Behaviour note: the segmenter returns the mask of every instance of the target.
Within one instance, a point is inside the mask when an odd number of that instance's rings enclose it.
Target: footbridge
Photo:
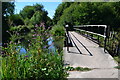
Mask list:
[[[92,69],[91,71],[85,72],[73,71],[69,71],[70,75],[69,74],[69,78],[117,78],[118,76],[118,69],[113,68],[118,65],[116,61],[114,61],[113,57],[107,52],[106,47],[106,40],[109,36],[109,27],[106,26],[108,25],[85,25],[73,26],[73,28],[72,29],[68,28],[71,26],[66,25],[66,44],[64,48],[64,62],[65,66],[78,67],[87,67]]]

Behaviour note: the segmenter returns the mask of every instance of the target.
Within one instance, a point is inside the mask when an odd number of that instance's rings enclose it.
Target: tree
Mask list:
[[[47,18],[47,13],[45,12],[36,11],[35,13],[30,20],[33,25],[38,24],[40,24],[40,22],[45,22],[46,24]]]
[[[2,37],[3,35],[2,40],[3,44],[4,43],[8,42],[10,35],[5,31],[9,30],[8,17],[9,16],[14,14],[14,6],[15,6],[13,2],[3,2],[2,5]]]
[[[42,22],[46,23],[48,18],[47,17],[48,12],[43,9],[45,7],[41,4],[36,4],[32,6],[25,6],[21,12],[20,10],[20,16],[24,19],[24,23],[27,25],[31,24],[35,25],[36,24],[40,24],[40,22]]]
[[[112,4],[114,11],[115,15],[113,20],[112,20],[114,25],[114,29],[117,30],[119,30],[116,28],[120,28],[120,2],[116,2]]]
[[[35,13],[34,8],[33,6],[25,6],[21,12],[20,10],[20,16],[24,19],[28,18],[29,20],[33,15]]]
[[[37,2],[34,6],[33,4],[34,10],[35,11],[44,11],[43,7],[44,8],[45,7],[41,4],[37,4]]]
[[[14,26],[12,25],[16,26],[20,25],[24,25],[24,21],[22,19],[19,14],[15,14],[10,16],[9,17],[8,21],[10,25],[10,26]]]
[[[120,25],[119,21],[120,23],[120,12],[119,14],[120,7],[119,5],[120,3],[93,3],[89,2],[85,3],[80,2],[78,3],[79,2],[75,2],[73,3],[68,6],[66,7],[68,8],[63,8],[63,3],[57,8],[56,13],[53,19],[53,22],[54,20],[56,24],[56,22],[63,25],[65,25],[67,22],[67,24],[76,25],[84,25],[88,24],[91,25],[95,25],[99,24],[100,25],[102,24],[111,26],[111,28],[115,28],[115,26],[119,26]],[[68,2],[64,3],[64,4],[68,4],[66,3]],[[62,4],[62,8],[61,6]]]
[[[64,10],[69,7],[72,3],[71,1],[71,3],[67,2],[64,2],[58,6],[55,12],[55,14],[53,20],[54,24],[57,24],[58,20],[59,21],[61,16],[62,16]]]
[[[8,17],[10,15],[14,14],[14,6],[15,6],[13,2],[3,2],[2,5],[2,16],[4,17]]]
[[[48,15],[47,18],[46,26],[52,26],[53,24],[52,20]]]
[[[24,9],[20,11],[20,16],[24,19],[28,18],[29,19],[33,18],[32,17],[35,13],[37,11],[43,12],[44,11],[45,12],[44,8],[43,10],[43,5],[41,4],[36,4],[32,6],[26,6],[23,8]]]
[[[30,21],[33,25],[38,24],[40,24],[40,22],[43,22],[43,17],[42,19],[43,16],[41,12],[39,11],[35,12],[35,13],[31,19],[30,20]]]

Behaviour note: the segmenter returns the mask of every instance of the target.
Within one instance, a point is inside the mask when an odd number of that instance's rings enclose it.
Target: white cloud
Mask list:
[[[55,11],[54,10],[50,10],[49,12],[48,10],[48,16],[52,19],[54,15]]]

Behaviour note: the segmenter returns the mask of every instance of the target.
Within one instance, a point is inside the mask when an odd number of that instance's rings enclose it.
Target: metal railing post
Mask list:
[[[99,36],[99,34],[98,37],[98,43],[100,46]],[[99,25],[98,28],[98,34],[100,33],[99,30]]]

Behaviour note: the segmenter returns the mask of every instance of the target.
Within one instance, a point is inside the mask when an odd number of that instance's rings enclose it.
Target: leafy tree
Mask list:
[[[35,11],[44,11],[43,7],[44,8],[45,7],[41,4],[35,4],[34,6],[33,4],[34,10]]]
[[[47,18],[46,26],[52,26],[53,24],[52,20],[48,15]]]
[[[40,24],[40,20],[42,22],[43,21],[42,17],[43,17],[42,13],[39,11],[35,12],[35,13],[31,19],[30,18],[31,23],[35,25],[36,24]]]
[[[80,3],[75,3],[71,4],[68,8],[65,9],[62,16],[61,15],[59,22],[58,20],[58,24],[63,24],[64,25],[69,24],[70,25],[79,24],[80,23],[79,19],[80,15],[80,11],[78,7],[80,7],[79,4]]]
[[[112,8],[111,4],[107,3],[103,3],[102,5],[98,6],[99,9],[101,14],[100,17],[101,21],[102,20],[101,24],[111,25],[112,21],[112,20],[114,17],[115,16],[114,13],[113,6]]]
[[[53,20],[54,24],[58,24],[56,23],[60,20],[60,16],[62,16],[64,10],[69,7],[72,3],[73,2],[69,3],[70,2],[66,3],[68,2],[64,2],[60,4],[57,8],[55,12],[55,14]]]
[[[70,7],[64,10],[63,14],[60,18],[60,21],[58,21],[58,24],[63,24],[64,26],[67,22],[67,25],[69,23],[73,23],[72,19],[73,21],[73,18],[72,13],[74,8],[70,6]]]
[[[20,14],[23,19],[27,19],[26,18],[30,19],[33,15],[35,13],[34,8],[33,6],[25,6],[21,12],[20,10]]]
[[[36,11],[32,18],[30,20],[33,25],[38,24],[40,24],[42,22],[46,22],[47,20],[46,21],[47,15],[47,13],[38,11]]]
[[[13,2],[3,2],[2,5],[2,16],[5,17],[9,16],[10,15],[14,14],[14,6],[15,6]]]
[[[62,5],[59,5],[56,11],[56,13],[53,19],[54,22],[55,20],[55,24],[57,22],[59,24],[66,25],[64,24],[77,25],[81,25],[90,24],[88,25],[92,24],[93,25],[97,24],[101,25],[99,24],[109,25],[112,27],[110,28],[115,28],[116,25],[118,27],[120,25],[119,21],[120,23],[120,15],[119,11],[120,7],[119,5],[120,3],[101,3],[103,2],[99,3],[91,3],[89,2],[85,3],[75,2],[71,4],[68,6],[66,7],[68,8],[63,8],[63,5],[64,4],[64,5],[68,3],[67,2],[65,3],[60,4]]]
[[[30,23],[30,19],[26,18],[24,21],[24,23],[25,25],[29,25]]]
[[[32,17],[36,12],[36,11],[45,12],[44,8],[43,10],[43,5],[41,4],[36,4],[32,6],[25,6],[21,12],[20,10],[20,14],[23,19],[27,19],[25,18],[31,19]]]
[[[24,23],[22,19],[19,14],[15,14],[10,16],[9,17],[9,21],[8,21],[10,25],[18,26],[19,25],[24,25]]]
[[[116,16],[115,15],[113,21],[112,19],[114,26],[115,30],[117,30],[117,28],[120,28],[119,24],[120,26],[120,2],[116,2],[112,4],[114,11],[114,12]]]
[[[48,23],[47,22],[48,17],[47,16],[48,12],[43,9],[45,7],[41,4],[36,4],[32,6],[25,6],[21,12],[20,10],[20,14],[21,16],[24,20],[25,25],[34,24],[32,25],[39,24],[40,24],[40,22]]]
[[[9,16],[14,14],[14,3],[12,2],[3,2],[2,5],[2,37],[3,35],[2,40],[3,44],[4,43],[8,41],[10,36],[6,31],[9,30],[8,17]]]

